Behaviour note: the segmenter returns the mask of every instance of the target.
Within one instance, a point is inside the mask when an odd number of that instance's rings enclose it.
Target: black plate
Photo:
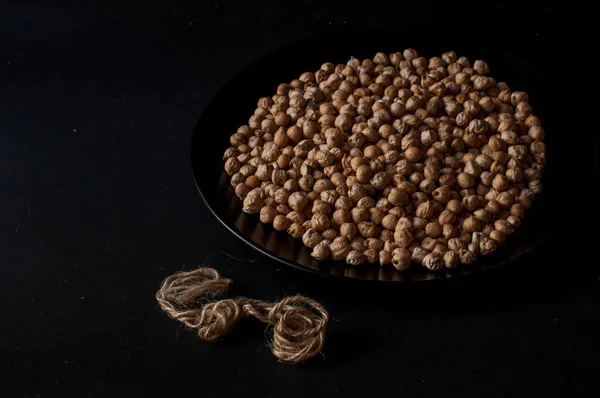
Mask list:
[[[370,29],[368,37],[363,29],[341,31],[320,36],[284,48],[262,59],[236,76],[221,89],[204,110],[196,125],[191,150],[193,171],[200,194],[214,215],[232,232],[243,241],[274,260],[295,267],[324,275],[383,281],[416,281],[446,278],[475,273],[507,264],[537,247],[551,236],[556,225],[556,218],[565,216],[557,212],[559,202],[568,203],[559,185],[578,186],[595,178],[595,142],[589,128],[579,130],[579,141],[586,145],[572,147],[561,145],[560,137],[573,137],[572,121],[561,119],[561,112],[552,108],[557,101],[548,84],[551,71],[537,65],[527,48],[515,48],[513,41],[505,47],[498,41],[493,50],[475,40],[445,46],[443,36],[397,29]],[[544,193],[538,196],[519,230],[508,238],[506,244],[494,255],[480,258],[474,266],[460,266],[456,269],[433,272],[414,265],[409,271],[399,272],[391,266],[367,265],[352,267],[342,262],[329,261],[318,262],[310,256],[310,252],[302,242],[259,222],[258,215],[243,214],[241,201],[236,197],[223,168],[222,154],[229,145],[229,136],[252,115],[259,97],[273,95],[278,84],[291,81],[306,70],[315,71],[326,61],[337,63],[346,62],[351,55],[360,58],[371,57],[378,51],[390,52],[401,51],[407,47],[413,47],[423,56],[430,57],[451,49],[471,60],[484,59],[490,64],[491,75],[499,81],[506,81],[512,88],[528,92],[535,112],[541,119],[545,129],[549,162],[543,176]],[[576,181],[569,171],[574,164],[578,170]]]

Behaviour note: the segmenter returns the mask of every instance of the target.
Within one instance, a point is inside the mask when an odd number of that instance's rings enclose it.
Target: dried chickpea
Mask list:
[[[333,260],[341,260],[346,258],[348,254],[351,250],[351,248],[346,239],[342,237],[336,237],[330,245],[330,252]]]
[[[412,234],[406,229],[397,227],[394,233],[394,239],[395,243],[402,247],[406,248],[407,247],[412,243],[413,239],[414,239]]]
[[[480,221],[476,218],[472,216],[464,220],[463,225],[463,229],[469,233],[476,232],[480,231],[482,227]]]
[[[496,220],[494,224],[495,229],[499,231],[504,233],[505,235],[509,235],[514,232],[514,230],[512,226],[508,222],[508,221],[500,219],[501,220]]]
[[[340,226],[340,236],[344,237],[349,240],[353,239],[357,232],[357,229],[356,224],[352,223],[345,223]]]
[[[393,230],[395,229],[398,222],[398,218],[395,215],[391,214],[387,214],[382,220],[381,225],[385,228],[389,230]]]
[[[331,242],[327,240],[323,240],[317,244],[313,249],[312,253],[311,254],[312,257],[318,260],[323,260],[330,256],[330,244]]]
[[[423,258],[422,263],[425,267],[429,269],[429,270],[436,271],[444,267],[445,264],[443,258],[440,254],[433,252],[432,252],[428,254]]]
[[[367,221],[363,221],[365,222],[360,222],[357,226],[358,233],[365,238],[370,238],[374,237],[377,231],[377,227],[374,223]]]
[[[458,215],[463,211],[463,207],[460,201],[455,199],[452,199],[447,203],[446,208],[456,215]]]
[[[244,183],[239,183],[235,188],[235,193],[241,200],[245,199],[248,194],[251,190],[252,188],[247,185]]]
[[[438,221],[441,226],[443,226],[449,224],[454,224],[456,220],[456,216],[455,215],[451,210],[447,209],[441,212],[438,217]]]
[[[461,172],[457,177],[457,182],[460,187],[465,188],[470,188],[474,186],[475,185],[475,181],[472,175],[466,172]]]
[[[474,264],[476,260],[476,255],[472,252],[464,249],[459,251],[458,256],[461,264],[467,265]]]
[[[445,239],[448,239],[456,237],[458,233],[458,231],[457,227],[452,224],[444,224],[442,228],[442,234]]]
[[[412,252],[411,259],[416,263],[422,265],[424,259],[429,253],[427,250],[422,247],[418,246],[415,246]]]
[[[277,211],[273,207],[269,206],[264,206],[260,211],[260,221],[264,223],[269,224],[273,223],[277,215]]]
[[[437,239],[426,236],[421,239],[416,239],[421,241],[420,246],[429,252],[434,250],[438,243]]]
[[[323,240],[321,236],[318,232],[313,229],[307,229],[302,237],[303,244],[308,247],[312,249],[313,248],[319,243]]]
[[[507,222],[515,229],[519,228],[521,225],[521,219],[518,217],[511,215],[509,215],[506,219]]]
[[[379,260],[381,266],[387,265],[392,263],[392,255],[389,251],[383,250],[381,251],[380,251],[378,256]]]
[[[447,268],[455,268],[459,263],[459,257],[456,251],[450,250],[446,251],[443,256],[444,264]]]
[[[301,223],[295,222],[290,225],[290,226],[287,230],[288,234],[294,238],[298,239],[302,237],[305,231]]]
[[[491,232],[490,233],[490,238],[494,240],[499,245],[503,244],[505,240],[506,235],[505,232],[496,229]]]
[[[363,264],[366,260],[364,254],[359,251],[355,250],[351,250],[348,254],[346,258],[346,262],[351,265],[356,266]]]
[[[327,215],[326,215],[322,213],[316,213],[312,216],[310,224],[312,229],[316,231],[323,231],[328,228],[329,228],[330,224],[330,220]]]
[[[290,221],[286,218],[286,216],[280,214],[274,217],[273,224],[274,229],[275,229],[279,231],[283,231],[288,229],[290,225]]]
[[[421,156],[421,152],[419,148],[415,146],[412,146],[405,150],[405,158],[409,161],[413,163],[414,163],[418,162]]]
[[[427,236],[435,238],[439,237],[442,233],[442,228],[441,224],[436,221],[428,223],[425,227],[425,232]]]
[[[366,262],[371,264],[376,263],[379,259],[379,254],[376,250],[371,248],[364,251],[363,254],[365,256],[365,260]]]
[[[411,260],[411,253],[408,249],[404,248],[396,248],[392,253],[392,257],[391,261],[393,266],[399,271],[403,271],[407,270],[410,266]]]
[[[408,197],[407,193],[403,190],[398,188],[393,188],[388,196],[388,198],[389,202],[393,204],[395,206],[403,206],[407,204],[408,202]]]

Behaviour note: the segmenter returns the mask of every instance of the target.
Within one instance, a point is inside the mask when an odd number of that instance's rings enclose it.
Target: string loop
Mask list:
[[[216,270],[209,268],[199,268],[193,271],[177,273],[167,278],[156,294],[156,298],[163,310],[172,318],[197,331],[199,337],[203,340],[211,342],[223,337],[242,316],[250,316],[273,327],[273,340],[271,346],[273,354],[281,361],[291,363],[302,363],[320,352],[324,344],[328,314],[321,304],[307,297],[298,295],[284,298],[280,301],[272,303],[259,300],[240,297],[232,299],[221,299],[232,284],[232,280],[222,278]]]

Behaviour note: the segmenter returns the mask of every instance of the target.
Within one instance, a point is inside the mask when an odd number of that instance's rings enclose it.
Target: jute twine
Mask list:
[[[328,314],[321,304],[309,298],[299,295],[287,297],[277,302],[269,302],[241,297],[230,299],[221,299],[232,284],[231,279],[223,279],[216,270],[209,268],[199,268],[193,271],[176,273],[165,280],[156,294],[156,298],[163,310],[173,319],[180,321],[189,328],[195,329],[202,340],[212,342],[224,336],[242,316],[251,316],[274,327],[273,340],[271,344],[272,352],[279,360],[289,363],[300,363],[305,361],[319,353],[324,344]]]

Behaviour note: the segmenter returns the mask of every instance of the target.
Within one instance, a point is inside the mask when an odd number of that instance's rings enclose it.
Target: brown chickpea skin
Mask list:
[[[348,240],[351,240],[356,235],[357,231],[357,229],[356,224],[352,223],[345,223],[340,226],[340,235]]]
[[[419,148],[414,146],[413,147],[409,147],[405,152],[405,156],[407,160],[413,163],[414,163],[418,162],[421,156],[421,152]]]
[[[405,271],[410,268],[411,258],[411,254],[409,250],[405,248],[396,248],[392,253],[392,261],[391,259],[392,264],[397,270],[401,271]]]
[[[394,215],[392,214],[388,214],[383,217],[381,224],[383,227],[389,230],[393,230],[395,229],[398,222],[398,218]]]
[[[241,199],[245,199],[245,198],[251,190],[251,188],[247,185],[244,183],[239,183],[235,188],[235,194]]]
[[[474,177],[470,174],[465,172],[461,172],[457,177],[457,182],[460,187],[465,188],[470,188],[474,186],[475,182]]]
[[[348,254],[346,258],[346,262],[351,265],[356,266],[363,264],[366,260],[364,254],[359,251],[355,250],[351,250]]]
[[[322,213],[316,213],[312,215],[311,222],[310,221],[311,228],[317,231],[321,232],[330,227],[330,220],[327,215],[326,215]]]
[[[304,229],[301,223],[293,222],[287,230],[288,234],[294,238],[298,239],[302,237],[304,233]]]
[[[380,251],[378,256],[379,258],[380,265],[383,266],[387,265],[392,263],[392,256],[390,252],[385,250],[381,250],[383,251]]]
[[[333,213],[332,217],[332,221],[336,224],[341,226],[342,224],[351,222],[352,221],[351,212],[345,209],[338,209]]]
[[[320,242],[313,248],[313,250],[311,254],[312,257],[318,260],[323,260],[330,256],[330,241],[326,240],[324,240]]]
[[[275,216],[274,220],[273,221],[273,227],[278,231],[283,231],[288,229],[290,225],[290,221],[286,218],[286,216],[280,214],[280,215]]]
[[[357,227],[359,234],[365,238],[371,238],[375,236],[377,231],[377,227],[374,223],[367,221],[365,221],[358,224]]]

